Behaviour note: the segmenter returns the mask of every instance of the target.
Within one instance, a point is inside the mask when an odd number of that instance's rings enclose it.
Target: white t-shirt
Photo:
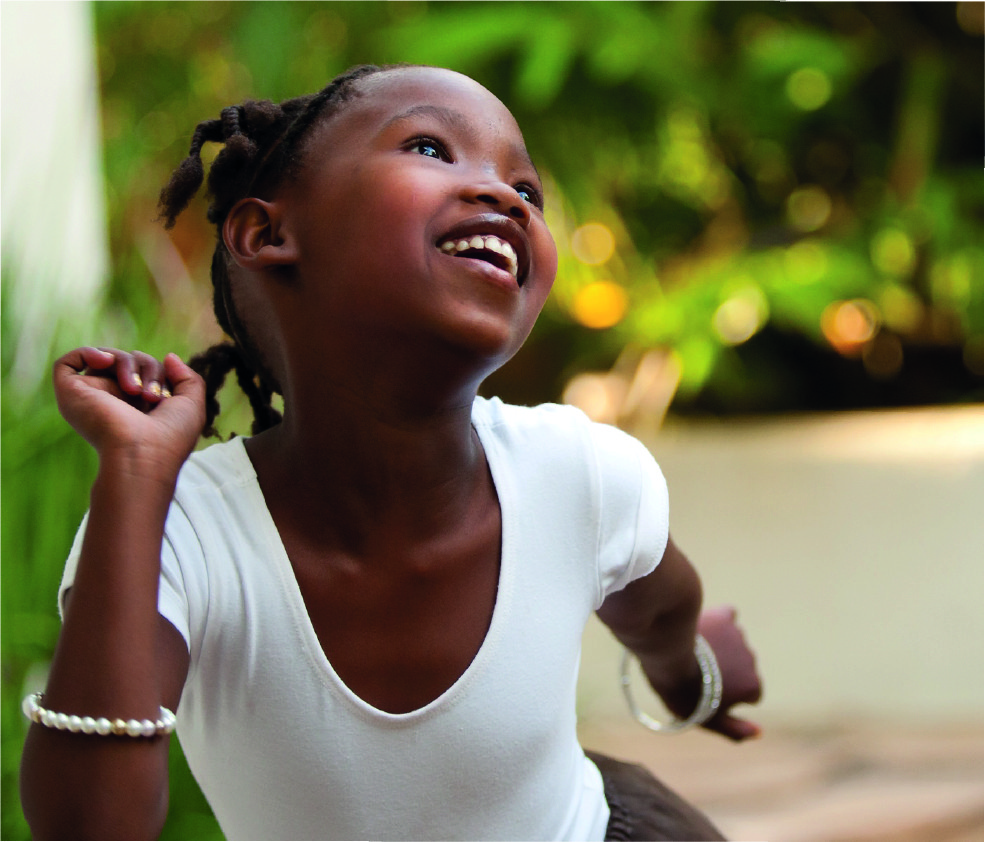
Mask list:
[[[494,611],[486,637],[470,666],[450,688],[422,709],[400,715],[368,705],[344,685],[323,653],[305,608],[293,570],[266,505],[241,438],[194,453],[183,468],[164,532],[159,611],[179,630],[190,648],[190,668],[177,713],[179,737],[191,768],[228,839],[603,839],[609,814],[599,773],[576,742],[575,694],[582,632],[589,616],[611,592],[652,571],[664,553],[668,534],[668,494],[658,466],[640,443],[615,428],[592,423],[575,408],[553,405],[525,408],[479,398],[473,408],[473,423],[484,448],[502,511],[501,569]],[[82,541],[76,538],[61,590],[71,585]]]

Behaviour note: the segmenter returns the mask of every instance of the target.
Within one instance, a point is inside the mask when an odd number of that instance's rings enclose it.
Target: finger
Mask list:
[[[152,411],[162,419],[178,424],[183,428],[194,429],[195,437],[199,435],[204,427],[206,415],[205,404],[205,384],[202,378],[176,355],[168,354],[164,359],[165,378],[164,382],[172,393],[172,397],[162,402]]]
[[[763,693],[762,683],[757,674],[755,677],[755,684],[747,692],[742,700],[744,702],[750,704],[756,704],[761,701]]]
[[[70,394],[86,388],[89,375],[104,379],[108,382],[115,380],[115,371],[116,357],[112,352],[92,347],[81,347],[69,352],[58,359],[52,367],[52,380],[56,396],[59,402]]]
[[[710,724],[713,730],[734,741],[739,742],[760,737],[762,733],[762,729],[757,723],[732,716],[728,713],[714,719]]]
[[[114,364],[116,359],[114,352],[106,349],[91,347],[84,347],[77,350],[84,365],[83,370],[99,371],[111,368]]]
[[[703,609],[698,618],[698,632],[703,635],[712,643],[733,628],[737,628],[735,620],[736,614],[735,608],[729,605],[723,605]]]
[[[738,611],[736,607],[730,604],[723,604],[714,609],[718,614],[729,622],[733,624],[737,621]]]
[[[81,347],[68,352],[57,360],[53,367],[53,373],[56,377],[83,373],[88,369],[100,370],[111,367],[115,361],[114,355],[110,352],[92,347]]]
[[[204,402],[205,390],[204,382],[198,374],[180,359],[177,354],[169,353],[164,360],[164,383],[169,387],[172,394],[187,397],[199,402]]]
[[[153,356],[139,351],[133,351],[132,355],[138,374],[142,382],[142,389],[141,396],[149,403],[153,405],[163,400],[163,386],[165,379],[165,372],[164,365]]]
[[[108,348],[100,348],[99,350],[113,355],[116,362],[115,374],[118,385],[123,392],[132,397],[140,396],[143,388],[143,380],[139,373],[136,362],[132,354],[116,349]]]

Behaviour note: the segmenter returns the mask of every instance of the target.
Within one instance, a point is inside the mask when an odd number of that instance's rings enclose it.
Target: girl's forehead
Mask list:
[[[453,71],[427,67],[388,70],[362,79],[356,83],[355,94],[338,113],[337,124],[347,124],[355,130],[378,130],[392,123],[416,114],[439,111],[460,116],[477,128],[484,127],[501,134],[513,135],[522,141],[522,134],[511,113],[501,101],[479,83],[468,77]]]

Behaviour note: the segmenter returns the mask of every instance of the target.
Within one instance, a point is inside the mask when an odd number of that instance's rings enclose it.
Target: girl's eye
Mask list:
[[[515,189],[523,200],[539,208],[543,208],[543,200],[540,192],[531,186],[526,184],[517,185]]]
[[[443,146],[437,141],[431,138],[423,137],[413,139],[407,146],[408,150],[422,156],[445,161],[451,160]]]

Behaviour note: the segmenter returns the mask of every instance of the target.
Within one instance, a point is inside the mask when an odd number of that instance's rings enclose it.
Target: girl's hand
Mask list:
[[[762,685],[756,669],[755,656],[746,643],[744,636],[736,621],[737,611],[729,605],[704,610],[699,617],[698,632],[708,641],[715,653],[722,676],[723,694],[719,712],[703,726],[736,741],[759,736],[761,729],[756,723],[732,716],[728,711],[733,705],[744,703],[754,704],[760,700],[762,693]]]
[[[54,365],[53,382],[59,409],[66,421],[95,448],[102,461],[115,456],[149,460],[157,466],[178,469],[193,449],[204,425],[204,385],[200,377],[173,354],[168,354],[162,362],[140,352],[128,353],[114,349],[82,347],[65,354]]]

